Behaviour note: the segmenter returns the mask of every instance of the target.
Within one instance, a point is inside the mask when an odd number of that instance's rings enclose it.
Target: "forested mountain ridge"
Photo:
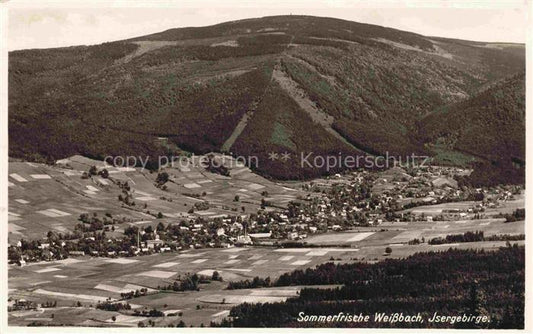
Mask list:
[[[297,157],[302,152],[312,152],[316,155],[343,155],[386,154],[397,155],[424,154],[468,157],[475,153],[469,164],[489,160],[501,182],[521,182],[524,167],[507,161],[524,161],[519,148],[524,146],[526,132],[522,130],[524,110],[524,97],[518,79],[505,79],[525,72],[525,51],[523,45],[472,42],[424,36],[388,28],[336,19],[305,16],[276,16],[229,22],[207,27],[174,29],[128,40],[97,45],[53,49],[16,51],[9,54],[9,156],[39,161],[50,161],[77,154],[100,158],[110,155],[144,155],[178,154],[183,150],[192,152],[227,151],[235,155],[257,155],[262,163],[255,170],[264,175],[280,179],[311,178],[327,173],[324,168],[304,168],[297,159],[274,161],[267,159],[270,152],[289,153]],[[445,123],[460,114],[464,115],[459,138],[452,144],[441,145],[443,140],[457,135],[434,124]],[[486,98],[492,101],[490,131],[479,122]],[[469,144],[477,131],[483,131],[494,150],[489,152],[483,144]],[[495,160],[497,153],[516,143],[522,144],[511,155]],[[506,136],[492,136],[493,128],[506,123]],[[489,88],[501,81],[506,88]],[[457,164],[466,159],[452,159],[448,163]],[[470,120],[477,125],[465,128]],[[159,137],[169,138],[163,144]]]
[[[454,150],[475,157],[477,161],[471,179],[476,184],[482,184],[497,183],[503,180],[518,182],[523,178],[523,170],[525,163],[525,74],[521,73],[499,81],[471,97],[467,99],[451,105],[445,106],[421,119],[419,125],[419,132],[421,141],[427,143],[427,146],[438,150]]]

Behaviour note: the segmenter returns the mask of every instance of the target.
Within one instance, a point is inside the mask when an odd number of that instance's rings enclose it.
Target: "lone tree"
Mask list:
[[[222,281],[222,278],[219,272],[218,271],[214,271],[212,275],[212,280],[217,281]]]
[[[162,173],[158,173],[156,180],[157,186],[160,187],[166,183],[169,179],[169,174],[166,172],[160,172]]]
[[[391,254],[392,252],[392,248],[390,247],[386,247],[385,252],[387,254]]]
[[[105,169],[103,169],[99,172],[97,173],[103,178],[107,178],[109,177],[109,173],[107,169],[103,168]]]
[[[93,176],[96,175],[97,175],[97,167],[95,166],[91,166],[89,170],[89,175]]]

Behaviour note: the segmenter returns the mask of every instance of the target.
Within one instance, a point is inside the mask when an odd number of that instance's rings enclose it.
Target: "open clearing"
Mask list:
[[[106,298],[97,296],[81,294],[73,294],[65,293],[50,291],[42,289],[36,289],[33,293],[56,297],[64,298],[74,300],[86,300],[98,302],[98,301],[102,302],[108,299]]]
[[[168,268],[173,267],[180,264],[177,262],[165,262],[167,263],[162,263],[152,266],[155,268]]]
[[[10,178],[11,177],[15,180],[19,182],[28,182],[28,180],[27,180],[21,176],[15,173],[11,173],[13,174],[10,174]]]
[[[37,213],[39,213],[48,217],[55,218],[60,217],[69,216],[72,214],[55,209],[46,209],[48,210],[37,211]]]
[[[50,268],[39,269],[41,270],[36,270],[35,273],[46,273],[56,271],[62,270],[61,269],[53,267],[48,267]]]
[[[331,245],[335,244],[353,247],[377,246],[384,245],[391,243],[406,243],[414,239],[423,239],[427,240],[437,237],[443,237],[449,234],[461,234],[470,231],[483,231],[485,236],[505,234],[517,235],[525,233],[524,221],[519,221],[511,223],[505,223],[505,219],[499,218],[488,218],[484,219],[475,219],[456,221],[430,222],[421,221],[383,224],[378,227],[372,227],[358,228],[352,231],[340,232],[329,232],[325,234],[311,236],[304,241],[311,245]],[[303,248],[300,252],[304,252]],[[278,251],[285,251],[281,249]]]
[[[176,274],[175,273],[175,272],[162,271],[158,270],[151,270],[153,271],[148,271],[137,274],[139,276],[145,276],[157,278],[169,278]]]
[[[365,232],[361,233],[358,233],[354,236],[348,239],[347,241],[350,242],[355,242],[360,241],[368,237],[373,234],[375,233],[373,232]]]
[[[121,258],[118,258],[114,259],[109,259],[105,261],[111,263],[124,264],[129,264],[138,262],[138,260],[132,259]]]
[[[98,285],[94,287],[95,289],[112,292],[115,293],[122,293],[131,291],[131,289],[129,290],[124,288],[120,288],[115,286],[104,284],[98,284]]]
[[[30,175],[32,178],[37,179],[51,179],[51,177],[49,175],[45,174],[34,174]]]
[[[199,264],[207,261],[207,259],[198,259],[193,261],[192,262],[192,263],[197,264]]]

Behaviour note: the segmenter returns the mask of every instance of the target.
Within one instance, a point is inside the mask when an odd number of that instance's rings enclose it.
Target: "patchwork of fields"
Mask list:
[[[174,168],[164,169],[171,176],[165,191],[155,186],[157,174],[138,168],[122,168],[112,167],[102,162],[78,156],[63,160],[55,166],[24,162],[9,162],[9,243],[13,244],[22,239],[39,239],[45,237],[48,231],[64,233],[73,231],[80,213],[111,213],[115,217],[124,217],[128,224],[155,224],[156,214],[161,212],[164,218],[156,220],[167,223],[178,221],[183,218],[205,217],[210,218],[258,211],[262,198],[276,206],[286,207],[287,203],[295,199],[302,192],[288,185],[280,184],[269,181],[251,172],[249,168],[243,166],[226,156],[231,167],[229,177],[211,173],[198,166],[198,157],[184,161]],[[121,190],[115,182],[126,182],[130,185],[136,205],[132,207],[126,207],[118,200]],[[109,172],[109,179],[98,176],[86,179],[81,177],[93,165],[99,169],[106,168]],[[196,203],[209,201],[209,209],[189,213],[190,208]],[[234,201],[235,195],[240,198],[239,202]],[[263,196],[262,192],[267,192],[269,196]]]
[[[428,240],[432,238],[441,237],[451,234],[460,234],[471,231],[483,231],[485,236],[500,235],[505,234],[516,235],[525,233],[524,221],[510,223],[506,223],[504,218],[487,218],[473,220],[469,219],[452,221],[420,222],[386,222],[376,227],[363,227],[348,231],[342,232],[322,234],[309,237],[305,241],[311,245],[331,245],[335,244],[354,247],[372,246],[376,246],[399,243],[406,243],[416,238]]]
[[[141,257],[112,259],[83,257],[51,262],[35,263],[24,267],[10,266],[9,271],[9,297],[16,299],[22,298],[40,303],[53,300],[57,302],[57,307],[36,311],[10,312],[10,325],[26,325],[34,321],[44,321],[52,323],[110,326],[137,326],[138,322],[148,320],[143,317],[126,315],[115,312],[97,310],[93,307],[100,301],[121,299],[120,293],[147,288],[148,295],[129,300],[133,309],[157,309],[169,314],[180,313],[180,318],[168,316],[154,319],[160,327],[183,320],[187,325],[206,325],[211,321],[218,321],[229,314],[229,308],[240,303],[273,302],[296,296],[301,287],[296,286],[277,288],[226,290],[227,282],[268,276],[274,279],[284,273],[299,269],[309,268],[328,261],[347,263],[355,261],[376,261],[384,258],[383,249],[389,245],[393,250],[389,257],[400,258],[419,252],[445,250],[451,247],[463,249],[496,249],[505,245],[503,241],[430,245],[407,245],[394,238],[387,237],[385,232],[359,232],[374,238],[381,237],[381,242],[369,243],[358,248],[261,248],[257,247],[241,248],[192,250],[176,254],[166,253]],[[159,286],[171,284],[175,278],[188,273],[210,276],[215,270],[220,273],[225,282],[212,281],[208,284],[202,284],[200,291],[155,293]],[[337,233],[329,236],[349,240],[358,233]],[[523,224],[508,224],[521,228]],[[398,232],[399,237],[406,232]],[[61,315],[52,318],[51,314]],[[116,321],[110,320],[115,315]],[[79,301],[81,306],[75,307]]]
[[[41,303],[51,300],[58,301],[58,306],[42,312],[10,313],[10,324],[28,325],[34,318],[50,319],[50,314],[57,312],[57,308],[71,308],[78,311],[78,318],[69,319],[66,323],[82,323],[89,318],[103,324],[116,313],[112,312],[103,313],[90,307],[108,299],[119,300],[122,293],[143,288],[148,288],[148,295],[130,300],[133,308],[156,308],[163,311],[178,310],[184,314],[181,318],[188,324],[208,324],[210,319],[219,318],[227,314],[232,305],[244,302],[256,302],[279,301],[295,295],[300,287],[265,289],[224,290],[228,282],[252,278],[256,276],[275,278],[284,273],[300,268],[311,267],[327,261],[331,256],[342,257],[347,261],[359,251],[357,249],[331,248],[320,249],[320,253],[314,249],[230,248],[222,249],[193,250],[176,254],[169,253],[131,258],[120,258],[116,259],[81,257],[59,261],[30,264],[24,267],[10,266],[9,271],[9,296],[16,299],[23,298]],[[170,292],[151,294],[160,286],[171,284],[175,278],[188,273],[209,276],[216,270],[220,273],[225,282],[212,282],[201,286],[201,291],[185,292]],[[136,322],[126,316],[112,325],[136,325],[143,317],[136,317]],[[166,317],[157,320],[162,322],[169,321],[178,322],[175,318]],[[83,307],[73,308],[79,300]],[[62,317],[49,321],[66,321]]]

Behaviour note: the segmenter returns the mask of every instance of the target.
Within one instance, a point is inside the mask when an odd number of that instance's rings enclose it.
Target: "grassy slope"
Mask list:
[[[341,151],[343,155],[356,154],[350,147],[339,143],[337,139],[321,127],[314,124],[311,119],[276,83],[272,83],[269,87],[251,120],[232,148],[235,153],[242,155],[257,155],[260,161],[257,171],[281,179],[288,178],[293,179],[315,177],[326,173],[325,168],[309,168],[301,163],[300,152],[311,153],[315,155],[332,155],[337,156]],[[282,153],[290,153],[290,159],[284,161],[280,159],[269,159],[269,152],[278,153],[281,158]]]

